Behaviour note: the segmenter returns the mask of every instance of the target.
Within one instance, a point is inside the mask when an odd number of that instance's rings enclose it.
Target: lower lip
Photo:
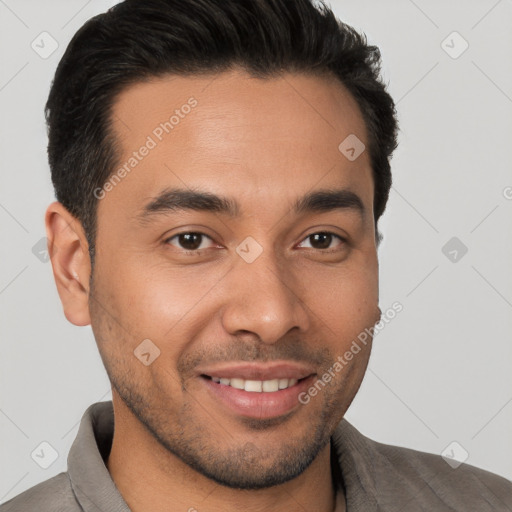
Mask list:
[[[218,400],[226,406],[233,412],[239,415],[249,418],[266,419],[281,416],[288,413],[301,404],[298,398],[299,394],[305,391],[311,384],[314,374],[302,380],[297,382],[294,386],[273,392],[248,392],[244,390],[237,389],[228,385],[217,383],[210,379],[205,377],[200,377],[213,397]]]

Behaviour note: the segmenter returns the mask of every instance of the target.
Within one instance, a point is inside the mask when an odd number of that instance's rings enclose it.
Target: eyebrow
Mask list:
[[[142,210],[136,217],[141,222],[145,222],[155,215],[162,215],[182,211],[199,211],[224,214],[230,217],[240,217],[241,207],[235,199],[218,195],[205,191],[174,188],[165,190],[145,205]],[[320,213],[338,210],[350,210],[354,211],[364,218],[365,214],[364,204],[358,195],[348,189],[326,189],[311,192],[296,200],[291,209],[296,215],[315,212]]]

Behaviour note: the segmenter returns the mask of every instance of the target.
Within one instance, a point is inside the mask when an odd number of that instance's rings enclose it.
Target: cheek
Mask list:
[[[363,261],[358,261],[351,265],[325,268],[321,269],[317,268],[308,272],[302,272],[306,305],[323,321],[326,332],[338,337],[340,341],[356,336],[366,328],[373,325],[378,319],[378,270],[376,259],[369,256]]]
[[[170,336],[175,337],[173,332],[180,331],[186,325],[187,319],[200,309],[204,309],[208,304],[207,298],[223,274],[220,269],[200,270],[200,267],[174,268],[165,263],[151,263],[151,259],[142,262],[142,258],[138,260],[131,260],[127,258],[124,263],[116,268],[114,275],[110,277],[109,284],[115,297],[116,308],[119,315],[127,317],[128,321],[140,336],[158,339],[164,339]]]
[[[179,390],[182,384],[175,370],[176,362],[188,337],[171,326],[164,307],[159,308],[158,293],[150,293],[147,289],[153,289],[152,283],[146,280],[144,286],[134,280],[125,280],[122,285],[118,280],[120,273],[115,276],[97,276],[99,285],[93,291],[95,296],[90,303],[92,328],[101,357],[110,379],[121,396],[140,407],[146,407],[150,402],[150,397],[172,392],[176,397],[174,403],[177,408],[181,406]],[[165,342],[165,334],[173,343]]]

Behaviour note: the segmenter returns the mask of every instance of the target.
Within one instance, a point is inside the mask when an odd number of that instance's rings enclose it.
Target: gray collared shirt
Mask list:
[[[464,464],[454,469],[439,456],[378,443],[365,437],[346,421],[342,420],[332,437],[332,446],[339,464],[340,484],[345,488],[347,512],[394,512],[439,511],[482,512],[489,511],[512,512],[512,483],[501,477],[474,467]],[[111,447],[114,425],[112,401],[92,404],[83,415],[77,436],[68,454],[68,470],[27,490],[0,506],[0,512],[131,512],[120,494],[105,465]]]

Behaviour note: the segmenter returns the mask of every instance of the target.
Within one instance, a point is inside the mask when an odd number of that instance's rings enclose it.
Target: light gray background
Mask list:
[[[400,146],[393,160],[394,183],[388,208],[380,226],[385,238],[380,250],[382,310],[398,300],[404,310],[376,337],[369,371],[346,417],[365,434],[380,441],[440,454],[454,440],[469,453],[467,462],[512,479],[512,345],[511,341],[512,321],[512,199],[512,142],[512,4],[510,0],[452,1],[401,0],[375,1],[334,1],[330,4],[341,19],[363,31],[382,49],[385,78],[397,103],[401,125]],[[44,210],[53,197],[47,158],[43,108],[56,65],[72,35],[90,17],[107,9],[114,1],[28,1],[0,0],[1,67],[0,72],[1,134],[1,164],[0,219],[2,231],[0,281],[1,340],[0,375],[2,392],[0,406],[1,452],[0,500],[5,501],[27,488],[66,469],[66,458],[84,409],[93,402],[110,399],[110,388],[89,327],[79,328],[68,323],[62,313],[49,262],[42,263],[31,250],[44,235]],[[45,440],[60,453],[49,469],[41,469],[29,455]],[[440,45],[455,30],[469,43],[469,48],[455,60]],[[30,46],[46,30],[60,45],[53,54],[44,60]],[[454,263],[441,250],[454,235],[469,249]],[[463,41],[452,35],[445,44],[452,53],[459,53]]]

